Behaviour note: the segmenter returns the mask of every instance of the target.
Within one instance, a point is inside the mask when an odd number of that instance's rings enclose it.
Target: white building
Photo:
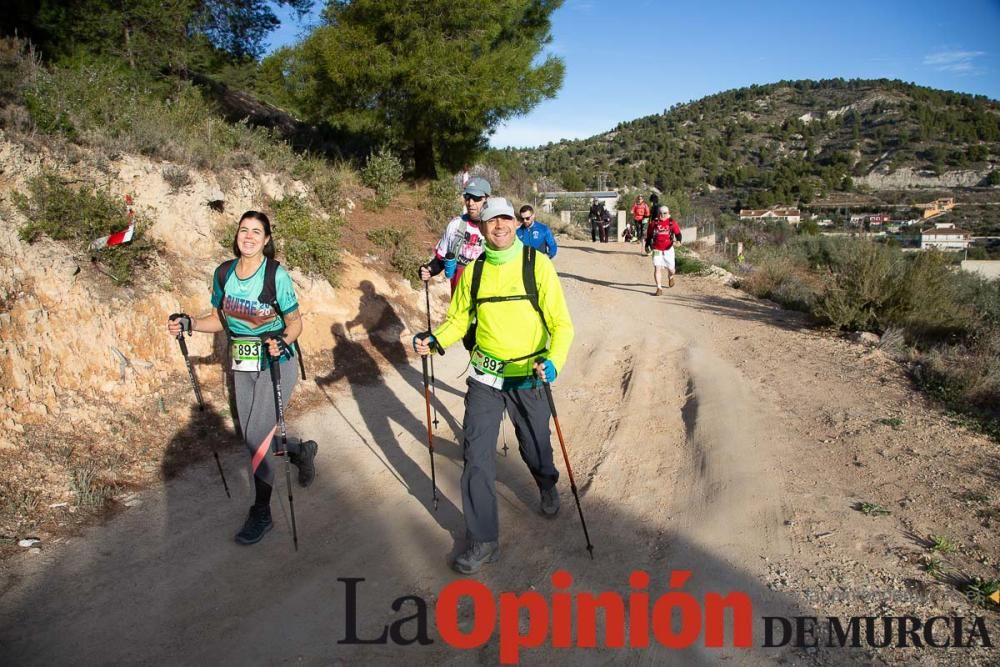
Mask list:
[[[942,250],[963,250],[967,249],[970,243],[970,234],[952,227],[947,228],[936,228],[922,231],[920,235],[920,248],[923,250],[934,248]]]
[[[740,220],[749,220],[774,221],[783,220],[791,224],[798,224],[801,220],[801,215],[799,209],[790,207],[772,207],[768,209],[741,209],[739,215]]]

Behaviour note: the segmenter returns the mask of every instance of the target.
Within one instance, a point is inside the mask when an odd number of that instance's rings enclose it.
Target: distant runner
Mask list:
[[[681,243],[681,231],[676,221],[670,217],[669,208],[665,205],[660,205],[658,211],[658,218],[650,222],[647,231],[645,245],[646,252],[652,252],[652,260],[654,268],[654,278],[656,285],[655,296],[662,295],[662,269],[666,267],[668,275],[668,287],[674,287],[675,261],[674,242]]]

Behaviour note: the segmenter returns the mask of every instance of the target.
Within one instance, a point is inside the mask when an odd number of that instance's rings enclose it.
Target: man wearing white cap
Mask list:
[[[662,270],[666,267],[668,278],[668,287],[674,287],[674,274],[676,273],[674,243],[680,243],[683,238],[678,224],[670,215],[669,208],[665,205],[659,205],[657,217],[648,224],[645,243],[646,252],[652,252],[652,260],[654,268],[654,279],[656,286],[655,296],[662,295]]]
[[[462,478],[463,510],[469,542],[466,551],[457,557],[452,567],[462,574],[471,574],[499,558],[499,523],[495,481],[496,477],[495,450],[502,415],[506,410],[514,424],[520,452],[541,493],[540,513],[554,518],[561,504],[556,485],[559,475],[554,465],[549,426],[551,414],[542,382],[553,382],[565,363],[575,331],[552,260],[517,239],[517,222],[513,207],[504,198],[492,197],[483,208],[481,226],[486,239],[485,252],[457,283],[445,322],[436,331],[416,334],[412,344],[420,355],[428,355],[433,347],[447,347],[461,339],[475,317],[478,321],[467,392],[463,447],[465,464]]]

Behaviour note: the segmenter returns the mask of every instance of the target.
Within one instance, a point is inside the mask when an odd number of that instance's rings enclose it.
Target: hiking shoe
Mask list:
[[[668,287],[672,288],[675,284],[675,280],[673,275],[670,275],[668,279]]]
[[[558,512],[560,508],[560,499],[557,487],[555,485],[547,490],[544,489],[540,490],[541,498],[540,508],[543,515],[549,518],[554,517]]]
[[[658,287],[656,290],[654,295],[657,296],[663,295],[662,294],[662,288]]]
[[[300,446],[300,454],[290,454],[290,461],[298,467],[298,479],[300,486],[305,487],[309,486],[315,478],[315,470],[314,459],[319,445],[314,441],[311,440],[307,441],[303,441]]]
[[[487,542],[479,542],[473,541],[464,553],[456,557],[452,565],[453,569],[462,574],[473,574],[479,571],[484,564],[495,562],[499,557],[499,546],[497,541]]]
[[[235,541],[241,544],[248,545],[257,543],[263,538],[264,534],[270,530],[273,526],[269,505],[262,508],[256,506],[252,506],[248,517],[242,529],[235,537]]]

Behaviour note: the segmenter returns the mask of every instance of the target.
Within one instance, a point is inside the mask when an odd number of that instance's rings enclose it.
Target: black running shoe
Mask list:
[[[242,529],[235,537],[235,541],[241,544],[248,545],[257,543],[263,538],[264,534],[270,530],[273,526],[269,505],[262,508],[256,506],[252,506],[247,519]]]

